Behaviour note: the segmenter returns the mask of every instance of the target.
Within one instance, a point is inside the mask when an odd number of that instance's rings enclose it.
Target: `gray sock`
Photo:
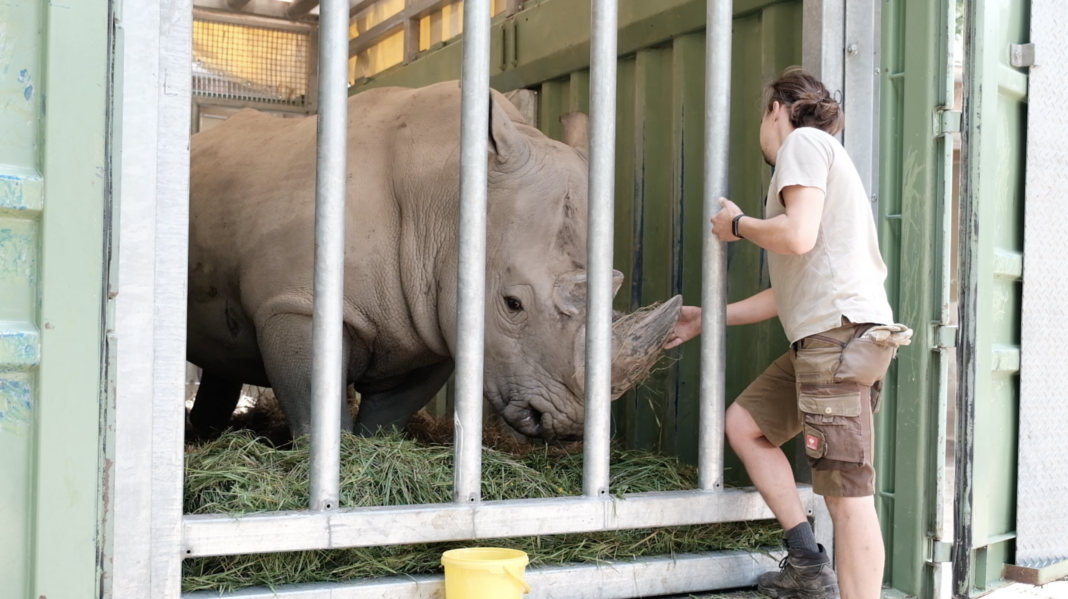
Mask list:
[[[786,543],[788,548],[799,549],[803,549],[814,553],[818,553],[819,549],[812,529],[809,522],[805,521],[786,532]]]

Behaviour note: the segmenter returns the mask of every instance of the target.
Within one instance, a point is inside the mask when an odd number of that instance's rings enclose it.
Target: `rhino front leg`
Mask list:
[[[294,438],[309,434],[311,429],[312,320],[310,316],[295,314],[278,314],[269,318],[258,332],[258,340],[266,372],[272,388],[285,414]],[[351,430],[352,420],[346,399],[347,374],[345,366],[348,362],[350,344],[347,336],[343,336],[341,385],[342,393],[337,399],[341,415],[341,430]]]
[[[190,422],[197,435],[205,437],[216,435],[225,430],[239,401],[243,384],[239,381],[234,381],[207,371],[203,371],[194,402],[190,412]]]
[[[370,436],[383,429],[396,428],[403,428],[412,415],[427,404],[448,380],[454,369],[454,363],[451,358],[441,362],[420,368],[409,373],[401,385],[388,391],[371,394],[361,395],[360,406],[357,416],[354,432],[362,436]]]

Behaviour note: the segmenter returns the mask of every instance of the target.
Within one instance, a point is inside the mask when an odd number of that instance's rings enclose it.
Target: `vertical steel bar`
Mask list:
[[[710,220],[720,209],[718,198],[728,194],[728,152],[730,108],[732,15],[732,0],[707,0],[704,197],[704,243],[703,254],[701,362],[699,444],[699,488],[703,490],[721,490],[723,483],[724,443],[725,375],[726,280],[727,272],[725,244],[712,235]]]
[[[312,393],[312,426],[310,510],[334,510],[338,506],[339,487],[341,403],[343,399],[342,350],[342,327],[346,159],[348,31],[348,4],[346,0],[324,0],[320,7],[319,62],[319,99],[316,196],[313,320]]]
[[[617,34],[618,9],[617,0],[592,0],[590,102],[591,122],[588,205],[587,274],[587,300],[584,449],[584,494],[589,497],[604,496],[608,493],[611,392],[612,309],[614,201],[614,172],[616,104]]]
[[[491,0],[467,0],[464,8],[461,101],[461,164],[457,328],[455,441],[454,500],[458,502],[474,502],[480,499],[481,471],[485,290],[487,163],[490,99],[489,75]]]

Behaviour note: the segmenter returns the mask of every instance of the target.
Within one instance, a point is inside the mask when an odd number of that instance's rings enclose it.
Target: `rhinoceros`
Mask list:
[[[402,424],[436,394],[454,370],[456,327],[460,103],[459,85],[454,81],[418,89],[390,88],[367,91],[348,99],[343,356],[344,381],[362,395],[355,424],[340,396],[343,426],[363,434]],[[204,371],[190,416],[196,430],[224,427],[238,401],[242,383],[273,387],[294,437],[310,432],[316,118],[281,119],[245,108],[220,125],[192,137],[187,358]],[[523,435],[561,440],[580,439],[583,428],[587,171],[585,115],[564,119],[570,145],[550,139],[526,122],[505,96],[492,92],[489,132],[484,394],[506,422]],[[682,298],[676,297],[660,306],[617,318],[614,324],[613,397],[617,397],[649,370],[678,317]],[[616,271],[616,290],[623,279]]]

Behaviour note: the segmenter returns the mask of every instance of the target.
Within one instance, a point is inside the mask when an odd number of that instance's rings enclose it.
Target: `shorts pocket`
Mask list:
[[[839,368],[842,356],[842,347],[807,347],[797,349],[794,363],[795,377],[799,384],[823,384],[832,383]]]
[[[841,363],[834,378],[841,381],[851,381],[867,386],[871,386],[877,381],[883,378],[896,352],[894,347],[863,338],[856,338],[851,340],[841,353]]]
[[[817,470],[849,470],[863,466],[865,459],[865,449],[868,445],[862,421],[864,417],[861,401],[866,398],[861,385],[850,381],[830,384],[799,384],[799,406],[804,422],[804,442],[810,465]]]

